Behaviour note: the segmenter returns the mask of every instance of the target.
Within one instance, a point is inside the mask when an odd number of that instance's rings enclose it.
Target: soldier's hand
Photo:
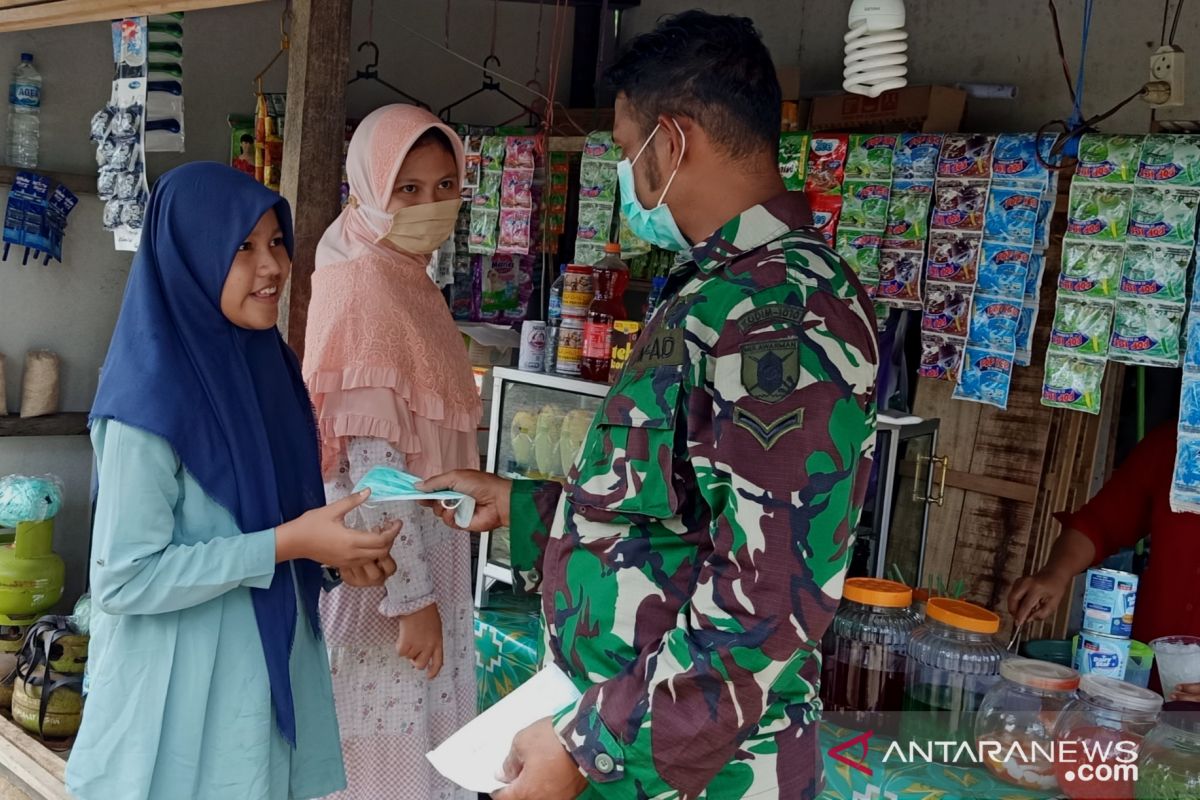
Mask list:
[[[446,490],[458,491],[475,499],[476,505],[473,517],[465,528],[469,531],[482,532],[509,525],[511,481],[477,470],[456,470],[431,477],[417,485],[418,489],[428,492]],[[454,519],[455,511],[442,506],[439,501],[422,501],[450,527],[459,528]]]
[[[500,778],[509,785],[492,795],[495,800],[575,800],[587,789],[588,783],[574,761],[561,744],[551,719],[546,718],[521,731],[514,739]]]

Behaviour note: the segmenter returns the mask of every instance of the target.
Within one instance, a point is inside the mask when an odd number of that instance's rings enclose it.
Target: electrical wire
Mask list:
[[[1079,63],[1076,76],[1074,105],[1071,120],[1073,125],[1079,125],[1082,118],[1082,104],[1085,93],[1086,59],[1092,18],[1094,10],[1094,0],[1084,0]]]
[[[1070,72],[1070,68],[1066,56],[1057,9],[1054,0],[1048,0],[1049,7],[1057,48],[1070,97],[1073,104],[1076,98],[1074,85]],[[1165,12],[1163,28],[1165,34]]]
[[[1073,127],[1065,120],[1059,119],[1050,121],[1039,128],[1037,132],[1038,140],[1053,127],[1061,127],[1063,133],[1045,157],[1041,154],[1040,149],[1035,151],[1039,164],[1044,168],[1055,170],[1062,170],[1073,166],[1073,163],[1053,163],[1049,160],[1061,155],[1067,143],[1076,137],[1091,130],[1097,125],[1115,114],[1133,101],[1146,93],[1148,87],[1144,85],[1135,92],[1106,111],[1084,120]]]
[[[1178,0],[1168,42],[1169,45],[1174,46],[1179,22],[1182,9],[1184,5],[1184,0]]]

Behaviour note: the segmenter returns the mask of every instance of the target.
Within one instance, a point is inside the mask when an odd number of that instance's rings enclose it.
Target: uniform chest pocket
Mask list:
[[[598,521],[612,521],[615,516],[667,519],[676,515],[680,507],[680,493],[675,480],[676,436],[683,372],[681,365],[642,371],[627,371],[602,406],[584,444],[568,489],[568,496],[576,510],[588,518]]]

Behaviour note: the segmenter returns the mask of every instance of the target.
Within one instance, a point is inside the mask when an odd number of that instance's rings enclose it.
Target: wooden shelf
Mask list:
[[[77,436],[88,434],[88,412],[69,412],[46,416],[24,419],[15,414],[0,417],[0,437],[32,437]]]
[[[18,168],[9,166],[0,166],[0,184],[11,185],[15,178],[16,173],[20,171],[29,171],[50,179],[53,184],[62,184],[74,194],[96,194],[96,175],[85,175],[48,171],[37,168],[31,169]]]
[[[187,11],[260,2],[262,0],[6,0],[0,3],[0,32],[18,31],[109,20],[132,16],[143,16],[180,11]]]

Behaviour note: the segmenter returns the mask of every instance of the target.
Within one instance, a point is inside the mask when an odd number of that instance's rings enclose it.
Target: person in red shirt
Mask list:
[[[1174,513],[1168,504],[1176,451],[1176,426],[1174,422],[1154,428],[1132,451],[1094,498],[1074,513],[1061,512],[1055,515],[1064,528],[1043,569],[1016,582],[1008,598],[1009,609],[1017,623],[1050,618],[1070,590],[1075,576],[1125,547],[1133,547],[1142,537],[1151,536],[1151,553],[1148,565],[1140,577],[1132,638],[1144,642],[1166,635],[1200,635],[1200,514]],[[1200,702],[1200,684],[1182,684],[1174,698]]]

